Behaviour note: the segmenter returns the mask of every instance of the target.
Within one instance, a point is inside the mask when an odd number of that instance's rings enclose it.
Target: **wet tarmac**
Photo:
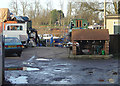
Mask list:
[[[5,60],[5,67],[23,67],[26,69],[24,70],[11,70],[5,71],[5,79],[13,84],[20,84],[20,82],[23,84],[118,84],[118,59],[110,58],[112,59],[74,59],[70,59],[64,56],[66,58],[60,58],[61,54],[59,56],[60,50],[63,52],[61,48],[58,53],[56,50],[57,49],[49,48],[49,50],[46,47],[46,51],[50,51],[49,53],[53,52],[57,52],[53,54],[57,55],[52,57],[51,55],[48,59],[48,57],[45,57],[45,55],[35,54],[33,52],[33,56],[32,56],[28,58],[17,58],[19,59],[7,58]],[[22,81],[21,78],[25,78],[25,82]],[[40,47],[39,50],[40,53],[42,51]],[[28,50],[24,51],[28,53],[29,50],[27,51]],[[31,55],[32,49],[31,52],[29,52]],[[19,82],[19,83],[17,82],[18,80]],[[64,48],[63,50],[65,50]],[[16,78],[16,82],[15,80]]]

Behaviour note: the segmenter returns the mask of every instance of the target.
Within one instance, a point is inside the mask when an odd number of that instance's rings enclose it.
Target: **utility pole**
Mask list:
[[[106,0],[104,0],[104,29],[106,29]]]

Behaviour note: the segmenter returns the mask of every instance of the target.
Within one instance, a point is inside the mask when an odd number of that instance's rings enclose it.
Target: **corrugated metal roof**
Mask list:
[[[109,40],[109,34],[108,29],[73,29],[72,32],[72,40]]]

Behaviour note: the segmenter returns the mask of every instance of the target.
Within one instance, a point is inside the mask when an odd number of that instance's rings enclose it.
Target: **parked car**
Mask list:
[[[72,47],[73,45],[73,43],[72,42],[68,42],[67,45],[67,47]],[[77,42],[75,42],[76,46],[79,47],[79,43]]]
[[[23,48],[23,46],[20,40],[16,37],[5,37],[5,55],[9,54],[13,54],[16,53],[20,58]]]
[[[68,42],[67,45],[67,47],[72,47],[73,43],[72,42]]]
[[[56,38],[58,39],[54,39],[54,40],[53,43],[54,41],[54,46],[57,47],[63,47],[64,39],[65,38]]]

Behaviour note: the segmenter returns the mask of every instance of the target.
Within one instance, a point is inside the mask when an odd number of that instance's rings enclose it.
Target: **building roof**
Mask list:
[[[120,19],[120,14],[115,14],[111,15],[107,15],[106,18],[107,19]]]
[[[72,40],[109,40],[109,34],[108,29],[73,29],[72,32]]]

